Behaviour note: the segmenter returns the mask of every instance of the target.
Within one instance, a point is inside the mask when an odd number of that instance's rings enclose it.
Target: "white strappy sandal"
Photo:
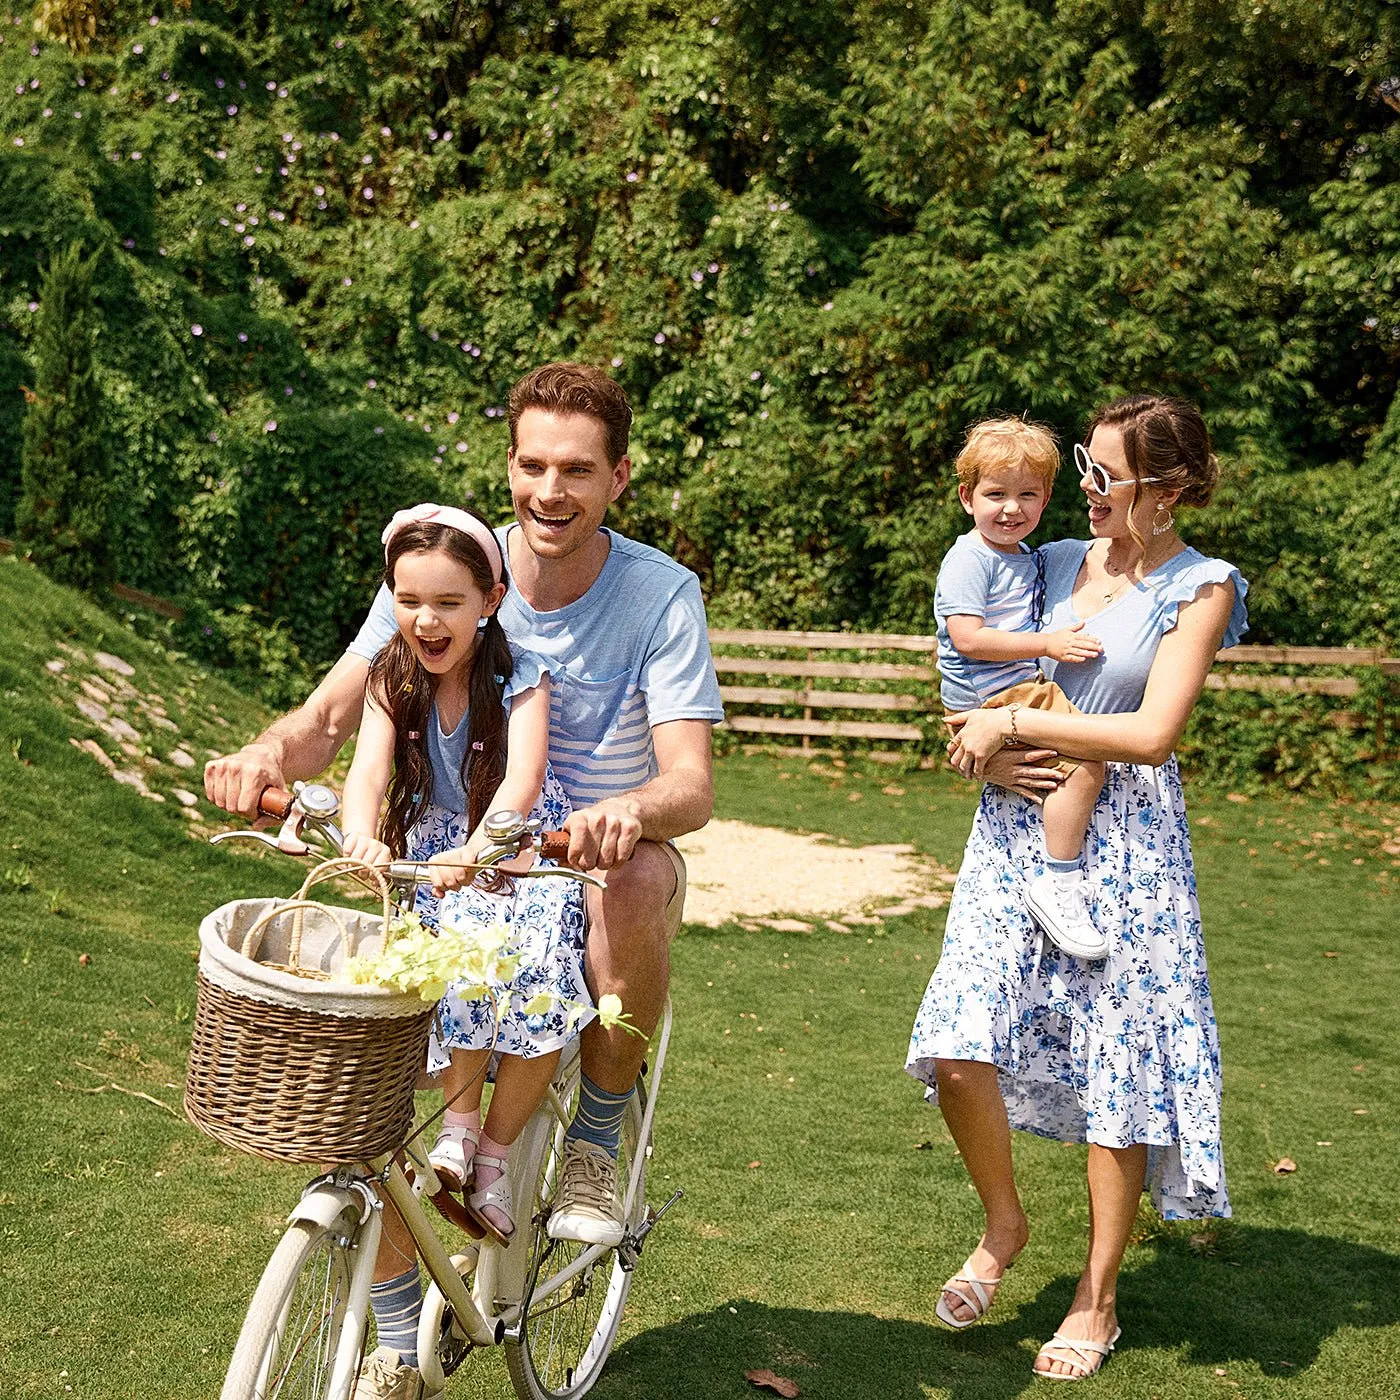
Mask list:
[[[941,1293],[953,1293],[973,1314],[972,1318],[958,1319],[941,1295],[935,1311],[939,1321],[956,1330],[962,1330],[982,1320],[996,1299],[985,1290],[998,1287],[1004,1280],[1006,1271],[1014,1266],[1014,1261],[1006,1266],[1002,1275],[995,1279],[979,1278],[971,1272],[971,1255],[961,1270],[944,1284]]]
[[[508,1159],[478,1153],[475,1161],[500,1169],[501,1175],[484,1188],[471,1194],[466,1201],[467,1214],[500,1245],[509,1245],[515,1234],[512,1193],[507,1169]],[[510,1231],[503,1231],[493,1219],[484,1213],[488,1206],[503,1213],[510,1222]]]
[[[443,1126],[427,1158],[445,1186],[454,1191],[463,1191],[472,1176],[475,1153],[480,1133],[469,1127]]]
[[[1033,1369],[1033,1374],[1039,1379],[1053,1381],[1084,1381],[1096,1375],[1122,1335],[1122,1330],[1119,1326],[1107,1344],[1084,1339],[1069,1338],[1058,1332],[1040,1350],[1037,1357],[1069,1364],[1079,1368],[1079,1373],[1057,1373]],[[1075,1356],[1055,1356],[1054,1351],[1075,1353]]]

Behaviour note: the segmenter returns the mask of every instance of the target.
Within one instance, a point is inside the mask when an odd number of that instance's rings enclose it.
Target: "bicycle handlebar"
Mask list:
[[[259,796],[257,806],[259,814],[283,821],[291,814],[297,801],[297,795],[283,788],[268,785]],[[569,833],[563,831],[538,831],[533,838],[533,848],[541,858],[561,861],[566,861],[570,843]],[[322,834],[329,836],[327,829],[328,822],[314,822]],[[521,833],[520,849],[524,848],[526,833]],[[333,811],[327,810],[326,817],[334,815]]]
[[[258,800],[257,809],[259,814],[281,820],[287,817],[294,801],[294,795],[285,789],[269,786],[263,790]]]

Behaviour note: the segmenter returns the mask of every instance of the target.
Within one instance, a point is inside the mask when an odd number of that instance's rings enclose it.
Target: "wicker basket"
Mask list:
[[[197,1127],[223,1144],[275,1161],[331,1163],[362,1160],[394,1149],[406,1139],[412,1124],[414,1082],[425,1063],[427,1038],[434,1008],[417,997],[374,986],[357,986],[330,980],[349,958],[381,948],[390,914],[387,886],[380,881],[383,909],[376,913],[327,906],[306,897],[314,883],[348,871],[353,863],[332,860],[313,871],[294,900],[237,900],[216,909],[201,924],[197,1001],[184,1100],[186,1114]]]

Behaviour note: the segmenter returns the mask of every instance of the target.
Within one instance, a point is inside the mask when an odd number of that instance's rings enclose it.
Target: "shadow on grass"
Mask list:
[[[671,1400],[771,1394],[748,1386],[745,1371],[766,1367],[797,1382],[807,1400],[925,1400],[929,1390],[945,1392],[955,1400],[1009,1400],[1033,1389],[1030,1365],[1034,1350],[1056,1330],[1072,1298],[1075,1279],[1067,1274],[1050,1282],[1033,1298],[961,1334],[934,1324],[851,1312],[774,1307],[742,1299],[634,1337],[616,1350],[596,1394],[611,1399],[664,1396]],[[1125,1332],[1112,1364],[1111,1393],[1133,1393],[1134,1349],[1173,1353],[1183,1368],[1252,1365],[1268,1376],[1291,1379],[1305,1375],[1331,1334],[1342,1328],[1383,1327],[1400,1322],[1400,1257],[1349,1242],[1297,1231],[1235,1227],[1219,1255],[1202,1258],[1169,1244],[1130,1258],[1120,1286],[1119,1311]],[[1173,1365],[1170,1356],[1157,1359],[1152,1368],[1160,1384],[1162,1364]]]

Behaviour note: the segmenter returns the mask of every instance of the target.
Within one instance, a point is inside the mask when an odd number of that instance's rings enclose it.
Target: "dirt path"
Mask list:
[[[842,846],[819,834],[805,835],[728,820],[712,820],[703,830],[677,839],[689,869],[685,921],[713,927],[733,919],[747,925],[802,930],[817,922],[840,929],[947,904],[952,878],[949,872],[908,845]]]

